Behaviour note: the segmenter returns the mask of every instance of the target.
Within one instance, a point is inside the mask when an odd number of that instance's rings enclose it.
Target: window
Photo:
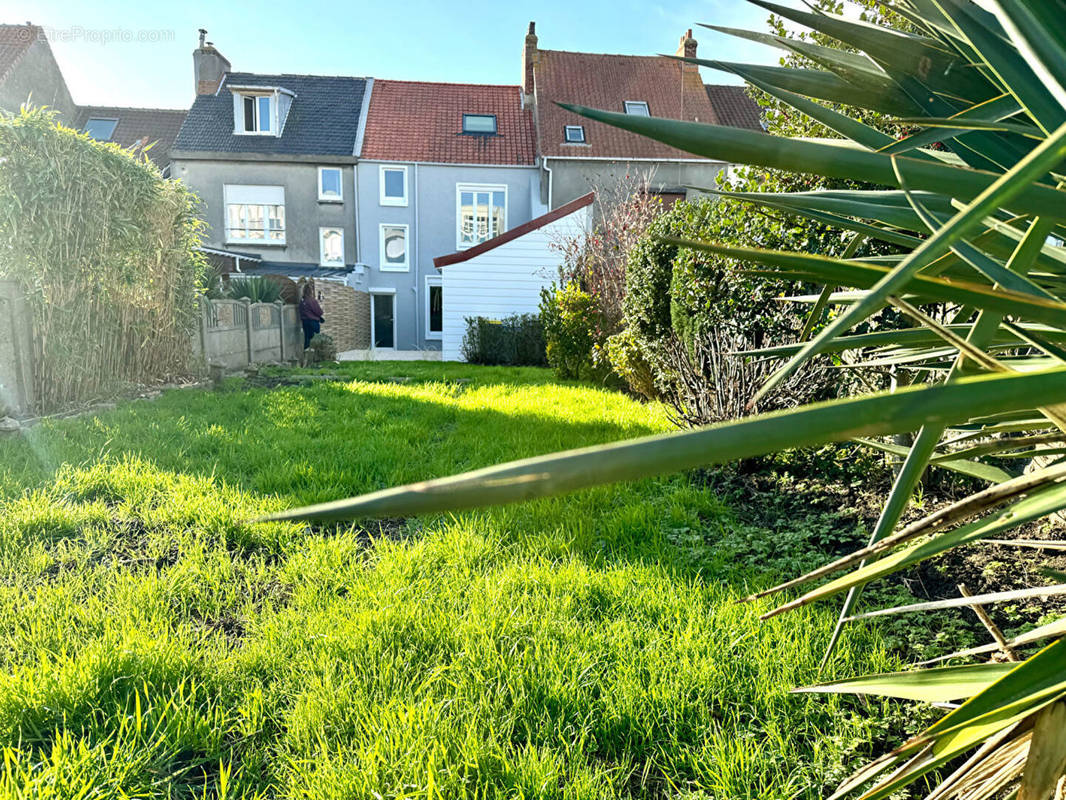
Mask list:
[[[235,94],[235,133],[242,134],[264,134],[273,135],[277,126],[277,109],[276,94],[272,91],[268,93],[249,93]]]
[[[331,227],[320,227],[320,262],[321,266],[341,267],[345,264],[343,237],[343,229]]]
[[[407,168],[403,166],[396,167],[381,165],[380,170],[380,206],[407,206]]]
[[[495,115],[483,114],[470,114],[464,113],[462,131],[465,134],[484,135],[495,135],[497,132],[497,119]]]
[[[91,118],[87,120],[84,130],[91,138],[102,141],[106,141],[110,139],[119,120],[115,118]]]
[[[506,186],[465,185],[460,183],[457,187],[457,249],[463,249],[495,237],[506,230]]]
[[[285,245],[285,213],[284,186],[224,185],[226,241],[278,245]]]
[[[407,239],[408,226],[396,224],[381,224],[380,229],[380,270],[385,271],[408,271]]]
[[[443,316],[442,287],[440,278],[427,278],[426,307],[426,339],[442,339]]]
[[[625,113],[628,114],[638,116],[650,116],[648,104],[644,101],[625,101],[624,104]]]
[[[320,202],[340,202],[343,200],[342,177],[342,172],[340,168],[326,167],[319,167],[318,172],[318,179],[319,183],[318,194],[318,198]]]
[[[585,143],[585,134],[583,126],[577,125],[567,125],[565,128],[565,143]]]

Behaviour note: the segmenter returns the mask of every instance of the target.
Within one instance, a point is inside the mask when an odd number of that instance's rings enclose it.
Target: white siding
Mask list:
[[[580,234],[588,229],[591,206],[586,206],[568,215],[475,257],[442,268],[443,306],[442,356],[444,360],[462,360],[460,348],[466,329],[466,319],[479,316],[498,320],[511,314],[538,313],[541,289],[557,281],[562,258],[558,250],[552,247],[552,243]]]

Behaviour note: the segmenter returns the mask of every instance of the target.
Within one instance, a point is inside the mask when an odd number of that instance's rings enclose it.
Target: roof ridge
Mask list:
[[[305,73],[268,73],[244,71],[227,71],[226,77],[237,75],[253,76],[267,78],[338,78],[352,80],[360,80],[365,81],[370,79],[370,76],[347,75],[332,74],[334,75]]]
[[[89,105],[76,104],[76,108],[80,111],[92,109],[102,109],[120,111],[145,111],[156,112],[179,113],[187,114],[189,109],[127,106]]]
[[[663,59],[670,60],[669,56],[659,54],[651,55],[643,55],[619,53],[595,53],[583,51],[553,50],[537,49],[541,53],[561,53],[571,55],[580,55],[604,57],[615,57],[645,59],[650,60]]]
[[[476,88],[489,88],[510,89],[521,90],[520,84],[499,84],[477,83],[442,81],[432,81],[386,78],[374,78],[375,82],[379,84],[388,83],[415,84],[433,86],[450,86]]]

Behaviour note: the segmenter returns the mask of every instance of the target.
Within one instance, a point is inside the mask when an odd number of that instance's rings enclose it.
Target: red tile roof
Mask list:
[[[161,169],[170,163],[169,153],[188,112],[182,110],[113,107],[80,106],[75,125],[80,131],[91,118],[117,119],[113,133],[108,141],[115,142],[124,147],[153,144],[147,154]]]
[[[651,116],[714,123],[719,122],[697,70],[683,70],[681,62],[661,56],[635,56],[538,50],[534,71],[539,144],[542,155],[558,157],[605,157],[627,159],[692,159],[696,157],[650,139],[601,123],[591,121],[556,106],[557,101],[622,112],[626,100],[647,102]],[[583,125],[585,130],[586,145],[563,144],[565,125]]]
[[[493,238],[467,249],[432,259],[437,269],[453,264],[463,262],[489,251],[564,217],[592,204],[595,199],[595,192],[589,192],[541,216],[513,228]]]
[[[760,131],[764,129],[761,123],[761,110],[757,103],[748,95],[746,87],[735,85],[716,85],[710,84],[705,86],[707,94],[721,124],[734,127]]]
[[[40,27],[35,25],[13,25],[5,24],[0,26],[0,82],[4,79],[33,42],[39,40],[46,41]]]
[[[372,89],[361,155],[365,159],[443,163],[533,165],[536,159],[535,139],[531,111],[521,108],[521,89],[517,86],[506,86],[375,80]],[[496,114],[498,136],[483,136],[462,134],[463,113]]]

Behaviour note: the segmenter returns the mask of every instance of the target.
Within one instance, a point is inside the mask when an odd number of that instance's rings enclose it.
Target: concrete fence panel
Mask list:
[[[28,413],[34,406],[33,338],[31,313],[19,288],[12,282],[0,281],[0,416],[11,414],[17,415]]]

